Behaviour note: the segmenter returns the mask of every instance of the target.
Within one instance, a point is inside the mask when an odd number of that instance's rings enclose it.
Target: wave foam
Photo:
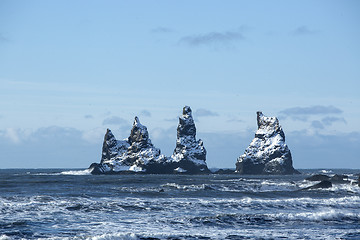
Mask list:
[[[91,175],[91,173],[89,169],[84,169],[86,170],[82,170],[68,171],[64,171],[59,174],[63,175]]]

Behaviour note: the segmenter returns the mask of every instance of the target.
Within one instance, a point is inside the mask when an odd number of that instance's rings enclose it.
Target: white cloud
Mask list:
[[[331,105],[330,106],[326,106],[316,105],[317,106],[305,107],[298,107],[288,108],[281,111],[280,112],[281,115],[287,116],[294,117],[298,118],[315,115],[337,114],[341,114],[343,111],[340,109]]]
[[[5,131],[5,132],[4,136],[12,142],[16,144],[19,144],[21,142],[20,137],[18,131],[12,128],[7,128]]]
[[[299,26],[299,27],[295,29],[292,33],[292,34],[297,36],[310,35],[318,34],[321,31],[309,29],[307,26]]]
[[[344,118],[336,117],[326,117],[322,119],[321,122],[325,125],[329,126],[336,122],[341,122],[346,124],[347,123],[345,119]]]
[[[85,131],[72,128],[65,128],[52,126],[31,131],[11,128],[0,131],[0,150],[3,159],[12,159],[2,163],[2,168],[21,167],[27,167],[31,168],[40,167],[46,168],[57,167],[71,168],[75,167],[86,168],[93,162],[98,162],[100,159],[103,137],[105,133],[105,128],[97,128]],[[358,157],[358,146],[360,146],[360,132],[325,134],[308,130],[302,130],[295,132],[285,132],[287,144],[292,152],[295,168],[360,168],[360,163]],[[202,139],[207,152],[207,162],[209,167],[228,168],[235,168],[236,159],[242,154],[254,137],[253,130],[240,133],[206,133],[198,132],[196,137]],[[154,145],[162,151],[165,155],[170,156],[175,148],[176,138],[176,126],[165,129],[161,128],[149,129],[151,139]]]
[[[140,114],[141,116],[150,117],[151,117],[151,112],[150,112],[147,110],[142,110]]]
[[[244,35],[243,34],[243,27],[240,28],[236,30],[235,30],[220,32],[212,32],[201,34],[188,35],[180,39],[180,43],[184,43],[190,46],[195,47],[206,45],[226,45],[235,42],[240,41],[245,39]]]
[[[124,119],[120,117],[116,116],[112,116],[110,117],[109,117],[103,120],[102,126],[103,125],[127,125],[128,123],[129,122]]]
[[[312,121],[311,126],[316,129],[324,129],[324,126],[320,121],[316,120],[314,121]]]
[[[106,132],[107,131],[103,128],[96,128],[92,129],[85,131],[82,132],[82,139],[90,143],[96,143],[101,144],[103,138]]]
[[[174,30],[170,28],[166,27],[158,27],[153,29],[152,28],[151,33],[158,34],[165,34],[174,32]]]
[[[197,109],[194,114],[194,116],[199,117],[217,116],[219,115],[218,113],[214,112],[211,111],[206,109],[200,108],[201,109]]]

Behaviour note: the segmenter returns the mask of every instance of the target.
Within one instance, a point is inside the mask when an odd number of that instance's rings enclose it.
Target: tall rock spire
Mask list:
[[[179,119],[179,124],[177,130],[177,136],[176,147],[172,156],[168,157],[162,155],[160,149],[154,147],[150,139],[146,126],[142,125],[138,117],[135,117],[129,138],[122,140],[117,140],[108,128],[104,137],[101,162],[91,164],[90,168],[92,174],[112,174],[126,172],[140,172],[158,174],[164,174],[181,173],[196,174],[209,173],[206,163],[206,151],[201,140],[196,140],[196,130],[190,106],[184,106],[182,115]]]
[[[171,158],[173,162],[177,162],[179,165],[179,170],[191,173],[198,173],[209,172],[206,163],[206,150],[201,139],[196,140],[196,129],[192,114],[191,108],[188,106],[183,107],[183,114],[179,118],[179,124],[177,128],[177,135],[176,146]]]
[[[236,172],[243,174],[290,174],[299,173],[292,167],[292,158],[291,153],[288,147],[285,143],[285,135],[276,117],[267,117],[262,114],[262,112],[257,112],[257,121],[258,129],[253,140],[245,151],[245,153],[238,158],[236,164]]]

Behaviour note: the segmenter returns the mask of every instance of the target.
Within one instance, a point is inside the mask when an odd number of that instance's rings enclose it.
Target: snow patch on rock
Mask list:
[[[115,136],[112,133],[108,128],[104,138],[102,157],[100,164],[92,164],[89,168],[93,167],[92,173],[96,174],[126,172],[146,172],[146,165],[152,162],[163,162],[167,159],[163,154],[162,156],[160,149],[154,147],[150,140],[147,128],[139,122],[138,116],[135,118],[129,138],[122,140],[116,140]]]
[[[176,147],[172,156],[168,157],[164,156],[158,148],[155,148],[151,142],[147,128],[141,124],[138,117],[135,118],[129,138],[118,141],[110,130],[108,128],[104,138],[102,153],[101,164],[93,163],[89,168],[92,174],[112,174],[124,172],[168,173],[185,173],[193,174],[210,172],[206,164],[206,151],[201,140],[196,140],[196,130],[190,107],[186,106],[183,110],[183,114],[179,119],[179,124],[177,130],[177,136]]]
[[[177,162],[184,169],[188,171],[205,172],[209,171],[206,164],[206,150],[201,139],[196,140],[196,129],[194,121],[192,115],[192,109],[188,106],[183,107],[183,114],[179,118],[179,123],[177,129],[177,135],[176,146],[174,151],[171,157],[171,162]]]
[[[236,164],[236,172],[243,174],[293,174],[298,172],[292,167],[292,157],[289,149],[285,142],[285,135],[276,117],[267,117],[262,114],[262,112],[257,112],[257,119],[258,129],[255,134],[255,137],[245,151],[245,153],[238,158]]]

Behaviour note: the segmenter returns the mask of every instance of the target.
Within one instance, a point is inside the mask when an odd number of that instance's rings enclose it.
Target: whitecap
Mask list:
[[[5,235],[0,235],[0,240],[10,240],[11,238],[9,236]]]
[[[59,174],[63,175],[91,175],[91,173],[89,169],[84,169],[86,170],[82,170],[68,171],[64,171]]]

